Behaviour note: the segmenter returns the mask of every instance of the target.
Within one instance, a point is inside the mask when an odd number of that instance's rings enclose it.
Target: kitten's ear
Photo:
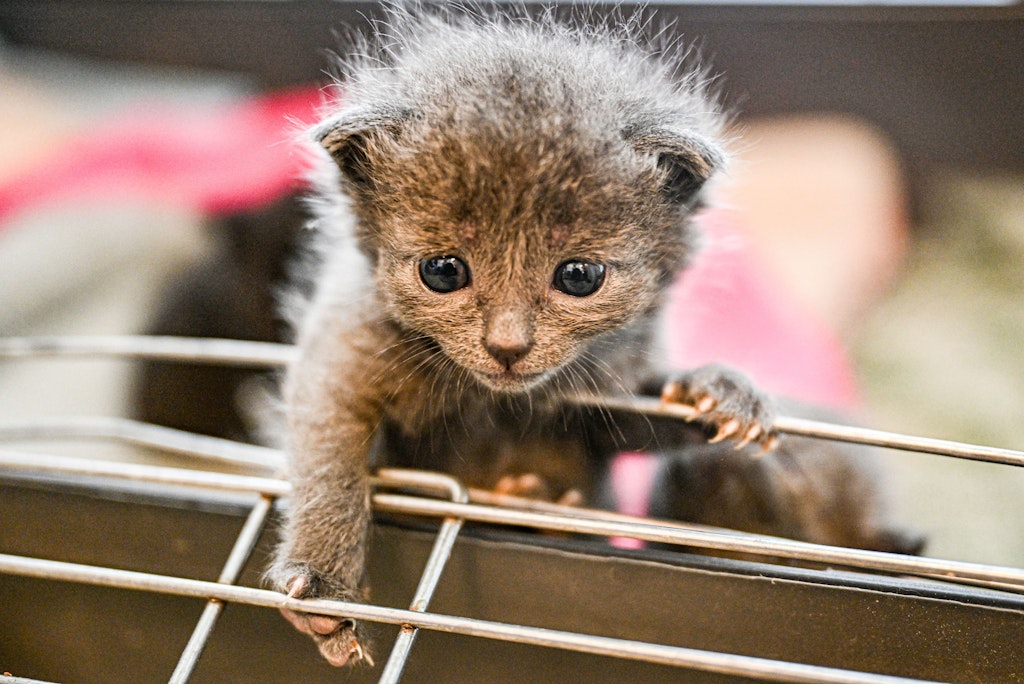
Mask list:
[[[347,111],[322,123],[312,131],[312,136],[332,157],[344,176],[356,189],[372,187],[374,150],[397,133],[406,117],[403,113],[396,111],[380,111],[368,109],[356,109]]]
[[[688,204],[697,198],[700,190],[706,182],[725,163],[726,154],[718,143],[696,134],[680,132],[666,128],[651,127],[626,130],[625,137],[636,150],[656,156],[657,164],[666,174],[663,189],[670,201],[681,204]]]

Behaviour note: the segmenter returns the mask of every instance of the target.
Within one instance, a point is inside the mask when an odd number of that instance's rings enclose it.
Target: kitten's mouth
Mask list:
[[[541,383],[551,372],[546,370],[532,373],[523,373],[512,370],[496,373],[478,372],[474,373],[480,381],[491,389],[508,392],[520,392],[525,391]]]

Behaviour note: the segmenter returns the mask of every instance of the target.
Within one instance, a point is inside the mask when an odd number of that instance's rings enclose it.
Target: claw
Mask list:
[[[662,388],[661,397],[661,401],[667,403],[675,402],[677,397],[682,394],[681,388],[678,382],[671,381],[665,383]]]
[[[364,651],[361,645],[357,642],[349,655],[355,655],[353,662],[364,661],[371,667],[375,665],[374,661],[368,652]]]
[[[766,439],[762,442],[761,453],[763,454],[768,453],[774,451],[777,447],[779,443],[779,438],[777,434],[772,434]]]
[[[748,429],[744,434],[741,440],[734,447],[737,451],[742,449],[748,445],[753,441],[757,440],[763,433],[763,429],[759,424],[755,424]]]
[[[669,381],[662,387],[661,400],[664,403],[680,404],[692,407],[694,411],[693,416],[687,418],[687,420],[692,420],[713,410],[719,402],[713,395],[705,394],[695,401],[689,396],[689,392],[679,381]]]
[[[718,431],[715,436],[711,438],[708,442],[713,444],[718,443],[735,434],[740,428],[740,422],[735,418],[727,421],[720,426]]]
[[[298,597],[305,592],[308,585],[308,579],[301,575],[294,577],[289,584],[288,591],[288,596],[294,598]]]
[[[332,635],[324,635],[324,639],[319,641],[319,649],[323,657],[333,666],[340,667],[363,660],[372,666],[373,662],[368,652],[364,650],[355,635],[356,624],[354,620],[349,619],[341,621],[345,624],[344,630],[348,630],[348,633],[342,632]]]
[[[696,402],[695,408],[698,414],[705,414],[714,409],[717,404],[717,400],[711,395],[705,395]]]
[[[563,506],[580,506],[585,499],[579,489],[570,489],[565,492],[558,500],[556,503]]]

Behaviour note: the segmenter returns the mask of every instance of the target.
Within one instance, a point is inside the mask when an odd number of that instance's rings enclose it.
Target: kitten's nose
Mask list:
[[[532,321],[529,316],[515,311],[502,311],[494,316],[489,320],[483,341],[483,345],[489,354],[507,370],[528,354],[534,345],[532,330]]]
[[[506,370],[510,370],[513,365],[528,354],[533,346],[533,342],[529,341],[521,344],[507,345],[496,344],[489,342],[485,342],[485,347],[492,357],[496,359]]]

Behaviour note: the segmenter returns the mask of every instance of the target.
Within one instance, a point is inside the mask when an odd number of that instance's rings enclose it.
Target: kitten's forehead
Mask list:
[[[505,262],[513,255],[525,255],[533,260],[547,261],[575,257],[587,257],[606,261],[624,259],[641,251],[647,241],[638,231],[639,225],[618,212],[577,214],[563,206],[551,209],[534,206],[528,211],[513,213],[504,205],[491,212],[485,204],[468,209],[461,205],[453,209],[441,203],[426,202],[433,206],[426,212],[408,211],[408,207],[388,231],[391,245],[410,257],[421,257],[434,254],[468,255],[489,261]]]
[[[588,242],[614,240],[628,235],[634,216],[656,199],[658,178],[653,163],[618,140],[599,139],[569,130],[552,130],[540,121],[516,131],[474,123],[467,128],[451,123],[447,126],[431,125],[429,135],[408,135],[395,157],[387,188],[392,204],[409,213],[409,222],[426,232],[425,237],[472,245],[484,242],[507,241],[518,235],[534,249],[556,249],[586,246]],[[416,169],[416,174],[402,173],[403,169]]]
[[[631,249],[636,243],[635,231],[631,232],[629,226],[596,227],[593,223],[581,221],[570,224],[521,219],[514,221],[490,220],[483,216],[480,221],[468,220],[457,221],[443,215],[430,217],[430,227],[425,229],[419,220],[401,221],[391,231],[391,242],[403,254],[410,258],[442,254],[466,255],[490,261],[506,262],[510,255],[525,255],[534,260],[590,256],[605,258]]]

